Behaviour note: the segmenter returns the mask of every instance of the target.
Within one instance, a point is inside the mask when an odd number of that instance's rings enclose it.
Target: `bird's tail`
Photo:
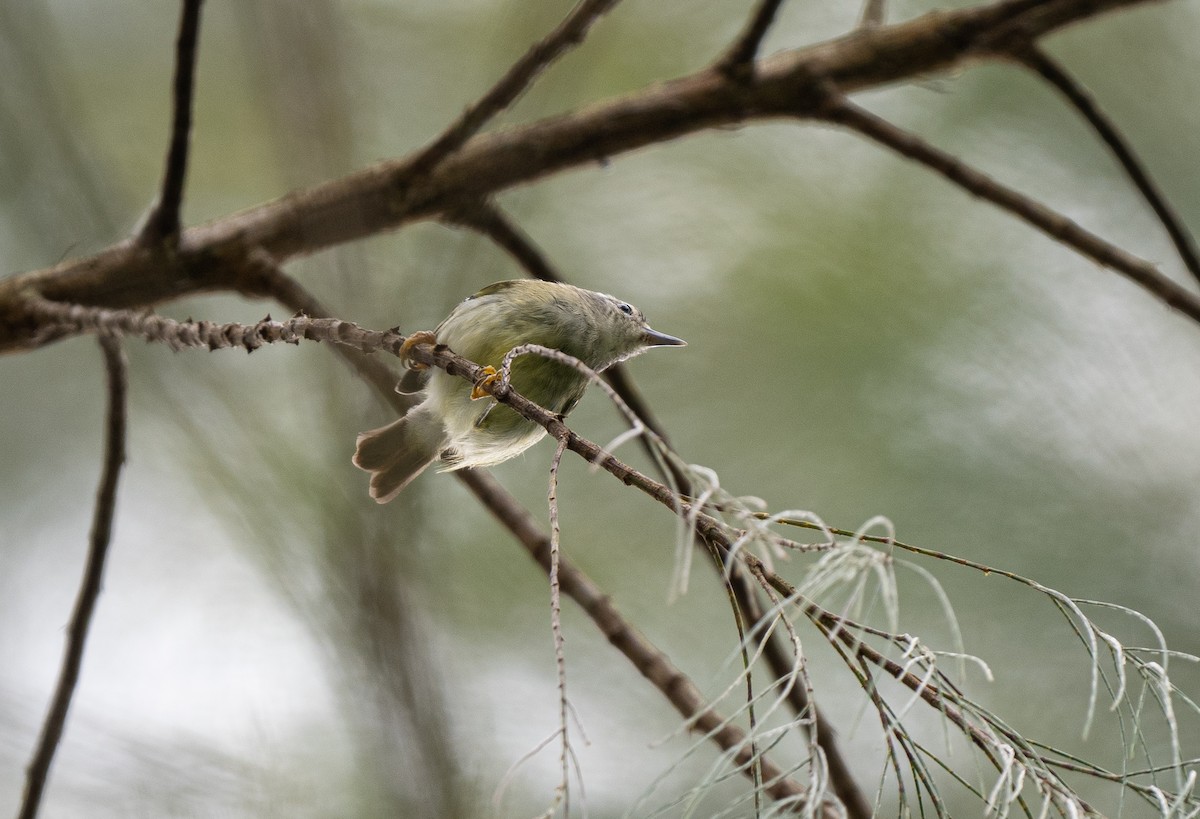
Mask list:
[[[437,458],[445,442],[446,433],[440,420],[434,414],[417,406],[403,417],[384,427],[362,433],[358,436],[356,450],[353,460],[354,465],[371,473],[370,496],[378,502],[385,503],[391,500]]]

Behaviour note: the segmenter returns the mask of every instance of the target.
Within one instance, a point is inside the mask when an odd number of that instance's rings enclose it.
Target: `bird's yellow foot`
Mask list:
[[[494,367],[489,365],[482,368],[483,375],[475,382],[471,395],[472,400],[488,397],[489,393],[483,388],[497,382],[501,377]]]
[[[435,333],[431,331],[416,331],[407,336],[405,340],[401,345],[399,351],[399,356],[408,369],[417,370],[427,369],[429,365],[409,360],[409,353],[417,345],[435,345],[437,341]]]

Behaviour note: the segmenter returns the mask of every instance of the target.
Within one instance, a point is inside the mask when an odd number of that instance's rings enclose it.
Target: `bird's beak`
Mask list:
[[[644,328],[642,339],[646,346],[686,346],[687,342],[679,338],[654,330],[648,326]]]

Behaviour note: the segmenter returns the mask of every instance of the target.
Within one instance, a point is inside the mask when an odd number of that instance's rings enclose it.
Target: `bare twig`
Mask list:
[[[183,0],[179,30],[176,45],[175,72],[173,86],[173,109],[172,128],[160,196],[142,227],[138,240],[148,246],[162,241],[177,239],[180,229],[180,213],[188,160],[188,152],[191,133],[192,115],[200,15],[203,0]]]
[[[504,213],[494,202],[484,200],[470,203],[447,212],[443,220],[450,224],[462,226],[482,234],[506,252],[530,275],[543,281],[560,282],[565,281],[546,256],[527,234]]]
[[[870,819],[874,814],[873,808],[852,772],[839,743],[835,729],[813,701],[811,689],[808,685],[794,685],[788,689],[787,698],[792,710],[798,717],[810,715],[804,724],[806,730],[820,748],[825,758],[831,789],[845,808],[847,819]],[[764,612],[749,576],[739,565],[730,575],[738,605],[744,609],[750,622],[757,623],[763,619]],[[764,656],[773,676],[778,680],[793,674],[794,650],[788,642],[772,635],[764,646]]]
[[[1168,234],[1184,264],[1193,277],[1200,281],[1200,257],[1193,237],[1150,176],[1148,171],[1114,123],[1099,107],[1090,93],[1057,62],[1036,45],[1032,45],[1027,49],[1017,53],[1018,59],[1057,89],[1089,124],[1108,147],[1156,215]]]
[[[98,337],[106,366],[108,399],[102,472],[96,498],[87,559],[82,581],[67,632],[67,643],[57,685],[29,768],[19,819],[32,819],[37,816],[51,765],[63,733],[68,712],[80,672],[86,641],[101,588],[115,511],[117,485],[125,458],[127,366],[119,337],[106,333]]]
[[[732,79],[743,79],[752,74],[755,60],[762,42],[784,0],[759,0],[756,9],[738,38],[718,63],[718,70]]]
[[[1072,220],[1029,197],[1003,185],[954,156],[872,114],[839,95],[824,115],[831,121],[844,126],[936,172],[970,193],[993,203],[1088,258],[1125,276],[1166,304],[1195,320],[1200,322],[1200,296],[1176,283],[1151,264],[1125,251],[1082,227]]]
[[[583,42],[588,30],[597,19],[611,9],[620,0],[582,0],[552,32],[536,44],[509,69],[485,95],[465,110],[461,116],[438,137],[418,154],[412,163],[412,172],[419,175],[426,173],[447,156],[459,148],[491,119],[514,102],[547,66],[567,51]]]

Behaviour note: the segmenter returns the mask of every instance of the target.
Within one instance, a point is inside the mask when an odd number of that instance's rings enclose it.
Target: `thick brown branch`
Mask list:
[[[824,91],[829,82],[845,93],[920,77],[996,53],[1008,43],[1014,49],[1063,26],[1106,10],[1149,0],[1004,0],[990,5],[928,14],[910,22],[857,31],[843,38],[760,60],[749,80],[737,83],[711,68],[604,103],[523,126],[475,136],[426,174],[415,173],[413,158],[387,162],[183,232],[177,253],[168,257],[123,243],[91,257],[0,281],[0,351],[30,344],[33,329],[18,304],[22,292],[33,290],[53,300],[114,307],[148,306],[189,293],[238,288],[237,269],[255,252],[263,251],[279,262],[401,226],[563,170],[703,130],[763,118],[817,114],[828,98]]]
[[[117,487],[125,456],[127,368],[119,337],[108,333],[100,335],[100,344],[106,364],[108,401],[102,471],[96,498],[87,559],[82,581],[67,632],[67,643],[57,685],[27,775],[26,787],[19,815],[19,819],[32,819],[37,816],[52,762],[64,730],[67,716],[79,676],[88,633],[101,588],[115,512]]]

